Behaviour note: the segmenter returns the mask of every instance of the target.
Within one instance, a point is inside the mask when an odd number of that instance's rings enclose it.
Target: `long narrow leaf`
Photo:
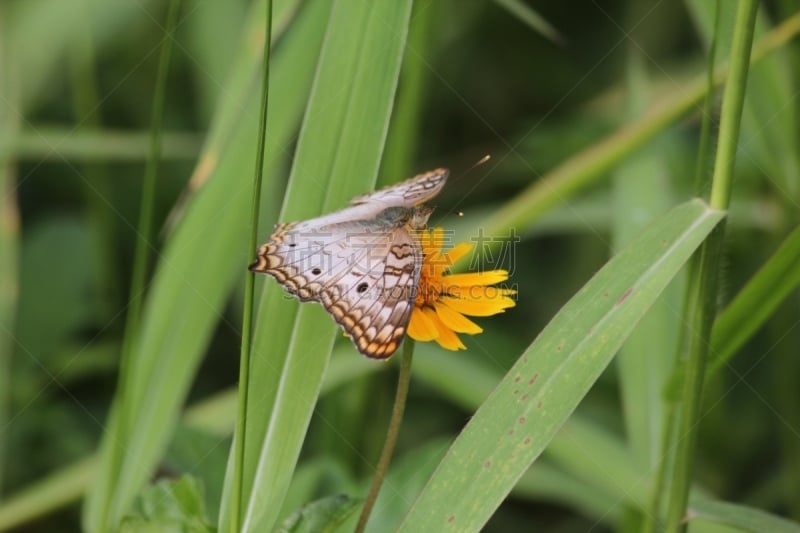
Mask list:
[[[622,408],[627,434],[634,457],[641,468],[652,469],[658,464],[662,421],[664,417],[662,391],[665,379],[673,365],[675,346],[674,338],[679,324],[673,310],[678,304],[679,288],[674,283],[665,292],[664,296],[656,302],[621,348],[617,361]],[[653,143],[625,162],[615,173],[613,184],[613,240],[615,249],[619,249],[633,238],[648,224],[672,205],[670,182],[664,141]],[[641,65],[636,54],[629,57],[631,103],[629,107],[632,114],[638,114],[648,98]]]
[[[625,338],[694,251],[724,215],[695,200],[679,206],[660,219],[598,272],[556,316],[518,361],[477,412],[455,442],[404,521],[401,531],[440,530],[476,530],[483,526],[525,471],[550,441],[609,362]]]
[[[800,284],[800,228],[796,228],[784,241],[780,247],[751,279],[717,318],[712,329],[709,366],[707,372],[707,379],[725,365],[739,348],[758,330],[777,308]]]
[[[307,218],[345,205],[347,199],[370,189],[374,184],[390,116],[407,29],[411,1],[383,3],[336,1],[332,10],[312,92],[298,145],[281,216],[284,221]],[[250,391],[257,391],[249,397],[245,447],[243,500],[246,506],[243,530],[248,531],[265,531],[273,528],[286,493],[316,400],[336,331],[332,321],[318,305],[301,306],[287,300],[279,286],[268,280],[259,310],[253,344]],[[226,503],[222,504],[221,526],[227,527]]]
[[[497,4],[541,35],[554,42],[559,43],[563,43],[564,39],[555,27],[537,12],[521,0],[495,0],[496,5]]]
[[[173,430],[193,376],[233,283],[246,264],[241,240],[231,236],[246,236],[249,182],[247,168],[254,158],[254,142],[248,142],[256,132],[257,93],[253,92],[234,111],[250,109],[231,134],[229,143],[220,151],[204,155],[197,174],[208,176],[198,194],[194,197],[159,261],[151,290],[145,305],[140,340],[136,343],[127,396],[118,400],[120,408],[131,410],[132,434],[124,434],[113,416],[104,439],[99,480],[92,487],[84,515],[85,530],[101,531],[118,522],[155,466]],[[270,108],[272,133],[267,150],[267,168],[275,169],[298,123],[315,58],[314,46],[323,18],[312,12],[306,15],[276,53],[273,66],[277,76]],[[121,463],[111,462],[111,446],[125,448]],[[255,74],[261,62],[256,54],[248,53],[251,62],[247,66]],[[254,76],[237,76],[232,77],[248,85]],[[109,510],[107,523],[101,518]]]
[[[11,395],[10,391],[12,362],[11,357],[14,350],[13,335],[19,288],[18,270],[19,212],[18,214],[14,160],[8,146],[11,139],[18,133],[20,118],[14,108],[18,105],[17,88],[8,73],[15,71],[11,67],[6,40],[7,21],[3,17],[7,6],[0,6],[0,98],[4,103],[0,108],[0,429],[0,472],[0,496],[4,494],[5,476],[5,469],[8,459],[7,446],[8,434],[5,430],[9,423]]]

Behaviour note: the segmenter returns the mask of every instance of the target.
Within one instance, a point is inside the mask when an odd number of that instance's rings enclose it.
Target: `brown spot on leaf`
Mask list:
[[[538,378],[538,373],[537,373],[533,375],[529,381],[529,385],[534,385]]]
[[[518,423],[520,424],[524,424],[526,421],[525,417],[521,417],[518,419]]]
[[[629,297],[633,290],[633,288],[629,288],[623,294],[617,301],[614,305],[619,305],[621,304]]]

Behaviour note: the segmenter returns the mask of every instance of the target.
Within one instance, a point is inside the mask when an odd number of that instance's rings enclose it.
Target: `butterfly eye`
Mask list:
[[[362,293],[366,291],[368,288],[368,284],[366,283],[362,283],[357,286],[357,291],[358,293]]]
[[[321,269],[317,268],[315,268],[311,271],[313,275],[317,275],[321,274]]]

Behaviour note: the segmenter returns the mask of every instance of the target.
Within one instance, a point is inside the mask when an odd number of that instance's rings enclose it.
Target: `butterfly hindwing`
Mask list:
[[[319,301],[352,339],[359,351],[370,357],[385,358],[393,355],[404,336],[412,308],[421,265],[421,254],[417,238],[403,227],[386,229],[363,224],[346,228],[336,227],[334,232],[321,230],[310,232],[307,224],[298,225],[289,224],[279,226],[269,242],[259,248],[258,260],[250,269],[272,275],[291,293],[303,301]]]
[[[290,293],[302,301],[315,301],[321,303],[364,355],[374,358],[388,358],[396,351],[404,336],[412,312],[422,264],[422,249],[415,231],[423,227],[432,209],[418,206],[438,194],[447,179],[448,171],[437,169],[375,192],[354,198],[351,206],[330,214],[300,222],[276,225],[269,241],[258,249],[258,259],[249,270],[270,274]]]

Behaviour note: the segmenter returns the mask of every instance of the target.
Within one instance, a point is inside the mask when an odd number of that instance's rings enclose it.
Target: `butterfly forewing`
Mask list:
[[[422,262],[422,254],[415,225],[422,217],[426,222],[430,209],[415,207],[439,193],[447,177],[447,171],[440,169],[420,175],[396,185],[353,199],[353,206],[331,214],[301,222],[277,225],[268,243],[259,247],[257,260],[249,269],[271,275],[301,301],[319,301],[353,341],[360,352],[372,358],[388,358],[396,351],[405,334],[412,310]]]
[[[351,200],[351,204],[373,204],[386,207],[397,206],[403,206],[408,207],[420,205],[438,195],[445,183],[449,173],[447,169],[440,168],[420,174],[401,183],[386,187],[377,191],[356,197]]]

